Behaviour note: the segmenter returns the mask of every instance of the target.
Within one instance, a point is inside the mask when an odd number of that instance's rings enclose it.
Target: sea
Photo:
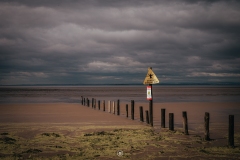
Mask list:
[[[81,103],[81,96],[89,99],[94,98],[98,100],[110,100],[112,101],[119,100],[122,102],[130,102],[132,99],[136,102],[144,102],[148,103],[147,96],[147,85],[59,85],[57,86],[51,85],[49,86],[0,86],[0,104],[4,104],[27,103]],[[214,85],[153,85],[152,88],[153,97],[153,101],[157,103],[176,102],[240,102],[240,86]]]

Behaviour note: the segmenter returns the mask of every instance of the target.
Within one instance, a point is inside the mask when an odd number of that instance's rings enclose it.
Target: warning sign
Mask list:
[[[152,100],[151,87],[152,86],[147,86],[147,100]]]
[[[148,72],[144,81],[143,84],[154,84],[159,83],[159,81],[155,74],[154,73],[151,68],[148,68]]]

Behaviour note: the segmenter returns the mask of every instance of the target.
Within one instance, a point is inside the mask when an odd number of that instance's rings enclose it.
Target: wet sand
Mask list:
[[[90,107],[83,106],[79,104],[58,103],[52,104],[0,104],[1,145],[1,151],[0,156],[3,158],[13,157],[14,153],[18,153],[18,157],[22,158],[26,157],[45,158],[52,157],[59,158],[59,155],[64,156],[70,156],[77,158],[81,157],[93,159],[106,159],[110,158],[117,159],[122,158],[115,155],[115,151],[123,148],[126,158],[139,159],[156,159],[160,157],[167,159],[176,156],[184,159],[196,157],[205,159],[212,158],[225,159],[230,157],[235,158],[240,156],[240,117],[240,103],[223,103],[203,102],[202,103],[192,102],[187,103],[154,103],[154,127],[152,128],[144,122],[139,122],[139,106],[143,106],[144,110],[148,110],[148,103],[135,103],[135,120],[130,120],[130,110],[131,106],[128,102],[129,116],[127,119],[125,109],[126,103],[121,103],[120,117],[107,111],[103,112],[101,105],[101,110],[95,110]],[[71,141],[72,150],[77,147],[72,138],[78,138],[75,140],[84,139],[84,134],[91,135],[94,141],[90,144],[97,144],[98,141],[95,142],[94,136],[101,142],[100,138],[113,135],[116,135],[131,149],[121,146],[119,140],[113,141],[118,144],[114,147],[108,148],[109,154],[99,151],[95,156],[85,155],[79,155],[79,151],[72,151],[67,149],[67,145],[61,144],[61,147],[65,147],[65,150],[57,148],[58,150],[51,151],[48,147],[40,147],[41,153],[30,149],[38,148],[39,144],[47,146],[43,135],[47,135],[52,138],[57,135],[61,135],[62,140],[52,142],[54,145],[61,141]],[[231,114],[235,115],[235,149],[231,150],[227,147],[228,117]],[[209,142],[202,141],[203,133],[203,119],[205,112],[210,112],[210,138],[214,140]],[[182,111],[187,111],[188,117],[190,135],[187,136],[182,134]],[[174,113],[175,132],[168,131],[168,113]],[[160,129],[160,120],[161,108],[166,108],[166,128]],[[125,135],[141,136],[135,139],[132,137],[131,143],[136,145],[128,146],[128,141],[125,136]],[[11,137],[16,140],[12,145],[5,141],[4,137]],[[94,145],[89,150],[81,153],[88,153],[98,151]],[[22,146],[22,150],[14,149],[14,145]],[[40,138],[44,138],[38,143],[30,142]],[[145,144],[139,145],[142,138]],[[130,147],[139,148],[135,150]],[[145,135],[145,138],[138,134]],[[108,109],[106,101],[106,110]],[[218,155],[224,151],[224,154]],[[126,129],[122,131],[118,129]],[[129,129],[133,129],[130,133]],[[173,151],[176,155],[172,155]],[[2,150],[5,146],[5,151]],[[154,133],[148,132],[153,131]]]

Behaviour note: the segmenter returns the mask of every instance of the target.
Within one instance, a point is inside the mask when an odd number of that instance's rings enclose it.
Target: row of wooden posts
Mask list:
[[[234,115],[229,115],[229,120],[228,139],[228,145],[232,147],[234,147]],[[204,140],[208,141],[211,140],[210,137],[209,126],[210,118],[210,114],[207,112],[205,112],[204,121]],[[108,112],[111,113],[118,115],[120,115],[120,100],[117,100],[116,107],[115,105],[115,101],[108,101]],[[188,125],[187,112],[185,111],[182,112],[183,122],[184,135],[189,135],[188,129]],[[169,113],[169,130],[174,131],[174,113]],[[165,128],[165,116],[166,110],[167,109],[163,108],[161,110],[161,128]],[[98,110],[100,110],[100,100],[98,100],[98,107],[96,105],[97,100],[94,98],[92,98],[92,105],[91,107],[94,109],[98,108]],[[82,105],[90,107],[90,103],[90,99],[82,97]],[[150,124],[150,117],[149,112],[147,109],[145,112],[146,123],[151,125],[152,127],[153,125],[153,123]],[[140,117],[140,121],[144,123],[143,108],[141,105],[139,108]],[[131,119],[134,120],[134,100],[131,100]],[[128,106],[128,104],[126,104],[126,117],[129,117]],[[102,101],[103,111],[106,111],[105,102],[105,100]]]

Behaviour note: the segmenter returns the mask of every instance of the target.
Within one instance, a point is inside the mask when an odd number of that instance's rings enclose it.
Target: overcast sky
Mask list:
[[[73,0],[41,0],[37,1],[31,0],[0,0],[0,85],[30,84],[133,84],[142,84],[147,72],[147,67],[152,67],[161,83],[219,83],[240,82],[240,1],[234,1],[228,0],[224,1],[210,0],[201,1],[187,0],[183,1],[177,0],[166,1],[142,0],[83,0],[79,1]]]

